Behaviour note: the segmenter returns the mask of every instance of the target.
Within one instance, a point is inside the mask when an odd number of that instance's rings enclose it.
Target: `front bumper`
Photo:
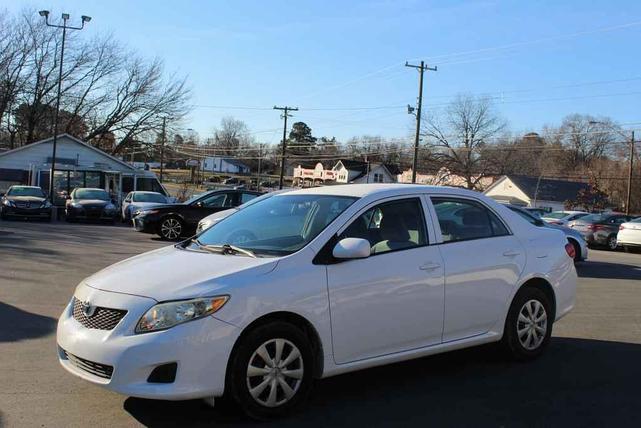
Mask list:
[[[231,350],[239,334],[238,328],[211,316],[179,325],[167,330],[142,334],[135,334],[135,326],[140,318],[156,301],[148,298],[102,291],[81,284],[76,291],[75,297],[83,301],[88,301],[97,306],[128,310],[127,314],[111,331],[86,328],[73,317],[70,303],[59,319],[57,331],[58,357],[61,365],[69,372],[83,379],[124,395],[154,399],[179,400],[223,395],[224,390],[226,366]],[[176,378],[172,383],[148,383],[149,376],[156,367],[168,363],[177,363]],[[99,376],[87,369],[91,363],[113,368],[110,376]]]
[[[65,210],[65,214],[66,218],[71,219],[83,220],[106,221],[114,221],[118,214],[118,211],[107,211],[103,209],[97,209],[89,210],[82,208],[76,208],[67,206]]]
[[[52,211],[51,207],[45,208],[24,208],[9,206],[2,206],[2,214],[6,216],[25,217],[43,218],[47,218],[51,217],[51,213]]]
[[[154,234],[158,231],[158,226],[159,218],[155,216],[138,215],[134,217],[132,221],[134,229],[139,232]]]

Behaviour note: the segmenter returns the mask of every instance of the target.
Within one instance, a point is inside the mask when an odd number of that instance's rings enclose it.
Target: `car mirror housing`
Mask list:
[[[336,244],[332,252],[333,256],[338,259],[353,259],[366,258],[371,255],[371,249],[369,241],[359,238],[344,238]]]

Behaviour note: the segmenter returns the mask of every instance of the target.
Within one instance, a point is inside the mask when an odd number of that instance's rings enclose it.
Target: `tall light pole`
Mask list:
[[[84,15],[81,16],[81,27],[75,27],[66,24],[71,16],[67,13],[61,14],[62,24],[51,24],[49,21],[49,11],[45,10],[42,10],[38,12],[40,16],[45,18],[46,25],[50,27],[62,29],[62,38],[59,65],[59,73],[57,87],[57,93],[56,106],[54,120],[53,147],[49,185],[50,195],[50,200],[53,205],[54,201],[54,182],[56,155],[59,114],[61,94],[61,87],[63,75],[63,65],[66,36],[67,29],[72,30],[83,30],[85,23],[91,22],[91,17]]]
[[[628,167],[627,188],[626,199],[625,212],[626,216],[630,214],[631,195],[632,179],[633,172],[634,154],[635,136],[635,132],[631,130],[631,136],[629,142],[629,160]],[[607,123],[600,121],[589,121],[589,124],[598,124],[607,125]],[[617,130],[613,131],[617,133],[626,139],[629,137],[622,132]]]
[[[419,148],[422,107],[423,85],[423,76],[425,71],[437,71],[437,67],[428,67],[422,60],[420,65],[413,65],[406,62],[405,66],[419,70],[419,89],[417,101],[416,118],[416,126],[414,148],[414,152],[412,168],[412,183],[416,183],[418,152]],[[408,113],[413,114],[413,109],[408,105]]]

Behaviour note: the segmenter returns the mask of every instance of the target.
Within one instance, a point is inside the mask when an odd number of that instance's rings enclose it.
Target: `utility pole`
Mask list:
[[[286,146],[287,118],[292,116],[287,113],[293,111],[298,111],[298,107],[292,107],[286,106],[282,107],[274,106],[273,109],[283,111],[280,117],[284,119],[283,136],[282,143],[281,160],[279,180],[279,189],[283,189],[284,174],[285,168]]]
[[[625,209],[626,215],[630,214],[631,193],[632,179],[633,167],[634,151],[635,137],[635,133],[633,130],[630,141],[629,152],[629,160],[628,181],[627,192],[626,205]]]
[[[416,174],[418,154],[420,135],[420,128],[422,105],[423,83],[423,76],[425,71],[438,71],[436,66],[432,68],[425,65],[423,60],[419,65],[413,65],[406,62],[405,66],[407,67],[414,68],[419,70],[419,86],[418,101],[416,113],[416,127],[414,149],[414,153],[412,171],[412,183],[416,183]],[[408,106],[408,112],[412,114],[413,110]]]
[[[167,118],[163,117],[162,130],[161,144],[160,153],[160,169],[159,180],[161,184],[163,181],[163,170],[164,154],[164,150],[166,135],[166,119]]]
[[[257,183],[257,191],[260,191],[261,172],[262,160],[262,152],[263,144],[259,142],[258,164],[258,168],[257,179],[256,185]]]

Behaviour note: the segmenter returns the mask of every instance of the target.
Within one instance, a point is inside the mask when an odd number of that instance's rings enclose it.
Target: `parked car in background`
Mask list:
[[[65,221],[70,222],[80,220],[90,220],[115,222],[118,215],[118,209],[107,191],[99,188],[75,188],[67,198],[65,208]]]
[[[43,191],[40,187],[33,186],[13,185],[7,191],[0,199],[0,218],[4,220],[10,217],[23,218],[40,218],[50,221],[52,213],[52,205]]]
[[[223,180],[222,184],[229,185],[237,185],[241,184],[241,182],[238,178],[234,177],[232,177],[224,180]]]
[[[627,252],[638,251],[641,247],[641,217],[639,217],[623,223],[619,226],[619,230],[617,236],[617,244]]]
[[[256,203],[272,197],[278,194],[284,193],[292,190],[290,189],[284,189],[264,194],[255,198],[248,202],[236,207],[221,211],[217,212],[206,217],[199,221],[197,228],[196,233],[200,233],[214,225],[216,223],[241,209],[243,209]]]
[[[132,214],[137,211],[161,204],[166,204],[170,201],[165,196],[157,192],[145,191],[133,191],[128,194],[123,201],[121,209],[121,215],[122,221],[129,221],[133,218]]]
[[[620,225],[631,220],[632,216],[616,213],[603,213],[601,214],[592,214],[584,216],[576,220],[570,222],[568,226],[573,229],[581,232],[589,246],[602,246],[615,251],[617,247],[617,236]]]
[[[574,261],[577,262],[588,260],[588,252],[589,252],[587,244],[582,234],[578,231],[565,226],[561,226],[549,223],[548,223],[537,217],[529,210],[525,208],[513,205],[506,205],[509,209],[518,214],[527,221],[538,227],[546,227],[561,230],[566,236],[567,241],[575,247],[575,254]]]
[[[549,223],[562,226],[567,224],[572,221],[577,220],[585,216],[589,215],[589,213],[581,211],[554,211],[541,216],[541,219]]]
[[[544,216],[550,212],[542,208],[527,207],[523,207],[523,209],[532,214],[536,216],[534,217],[540,218]]]
[[[577,277],[572,258],[573,248],[560,231],[532,225],[482,194],[461,189],[400,184],[355,184],[313,188],[280,194],[239,211],[193,239],[122,261],[81,281],[59,320],[57,330],[58,359],[65,370],[91,383],[127,396],[172,400],[219,397],[224,393],[248,415],[263,420],[287,414],[304,402],[316,379],[496,341],[512,359],[523,361],[539,357],[549,345],[553,324],[574,308]],[[249,232],[258,238],[234,246],[234,238]],[[268,239],[259,236],[266,230],[271,230]]]
[[[158,234],[162,239],[175,240],[185,236],[191,236],[196,232],[198,221],[210,214],[238,206],[259,196],[259,192],[240,189],[213,190],[195,196],[181,204],[173,204],[159,205],[149,208],[140,210],[134,213],[133,223],[136,230],[145,233]]]

